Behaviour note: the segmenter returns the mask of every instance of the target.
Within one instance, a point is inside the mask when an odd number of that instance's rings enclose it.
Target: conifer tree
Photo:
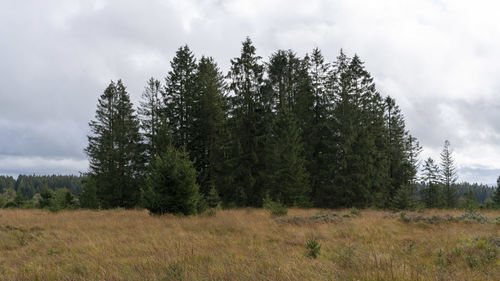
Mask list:
[[[500,208],[500,175],[497,180],[497,187],[495,191],[492,199],[494,204],[495,204],[497,208]]]
[[[79,201],[82,208],[95,209],[99,208],[100,204],[99,202],[99,198],[97,196],[97,187],[95,182],[94,177],[91,177],[87,176],[83,184],[84,184],[84,188],[80,194],[78,198],[79,198]]]
[[[142,95],[142,98],[138,112],[144,137],[146,152],[150,162],[155,159],[155,158],[158,153],[158,133],[162,125],[163,119],[161,115],[163,109],[161,99],[161,86],[160,81],[150,77]]]
[[[433,208],[442,206],[441,187],[440,188],[439,172],[440,174],[439,168],[432,158],[429,157],[424,163],[422,174],[422,179],[427,186],[421,191],[423,200],[427,207]]]
[[[189,151],[193,142],[192,138],[194,117],[196,89],[196,74],[197,64],[193,54],[187,45],[177,49],[176,55],[171,62],[171,69],[166,78],[166,84],[162,93],[165,106],[165,110],[164,114],[173,140],[173,144],[177,147],[184,147]]]
[[[224,178],[230,169],[227,165],[227,153],[229,149],[229,139],[226,116],[227,102],[225,94],[224,96],[225,86],[224,79],[216,63],[212,58],[202,57],[198,65],[196,76],[196,94],[194,111],[193,132],[191,149],[190,154],[195,161],[195,166],[198,173],[198,181],[201,193],[207,195],[213,186],[223,189],[229,184]]]
[[[198,192],[199,188],[196,182],[196,171],[186,151],[179,151],[172,146],[169,146],[166,151],[157,157],[151,166],[151,172],[148,176],[146,189],[141,192],[141,204],[154,214],[162,214],[169,213],[189,215],[197,213],[197,207],[200,196]]]
[[[139,186],[144,180],[144,153],[141,136],[139,132],[139,122],[134,112],[129,96],[123,83],[120,79],[116,84],[112,81],[99,99],[95,119],[89,123],[92,134],[88,136],[89,143],[85,151],[89,158],[90,165],[89,176],[95,184],[100,203],[104,208],[123,207],[132,207],[136,205],[139,194]]]
[[[332,185],[332,167],[331,162],[333,158],[333,136],[331,114],[334,104],[331,93],[331,86],[329,83],[330,74],[332,70],[330,64],[326,62],[320,50],[316,47],[309,58],[307,55],[305,59],[307,63],[311,86],[311,91],[304,91],[303,95],[309,95],[309,99],[305,99],[301,102],[303,110],[311,107],[311,113],[305,110],[297,114],[298,118],[307,122],[302,127],[304,144],[308,170],[311,176],[312,195],[315,205],[323,207],[331,206],[329,200],[325,200],[325,191],[329,189]],[[308,119],[307,112],[311,115]]]
[[[334,174],[333,192],[326,192],[332,199],[333,206],[365,206],[369,204],[386,204],[391,197],[386,188],[389,182],[387,157],[383,154],[385,147],[385,132],[382,101],[380,95],[376,91],[373,79],[365,69],[360,59],[356,56],[350,59],[341,51],[334,68],[331,78],[330,94],[334,102],[332,113],[333,144],[334,148],[333,157],[333,166],[331,170]]]
[[[452,208],[456,206],[456,190],[455,183],[457,179],[456,170],[453,157],[452,155],[452,151],[450,147],[450,141],[446,140],[442,151],[440,155],[441,159],[441,178],[442,182],[444,199],[447,208]]]
[[[303,143],[298,129],[296,120],[293,114],[287,110],[280,110],[273,125],[272,131],[266,146],[268,150],[266,161],[267,167],[265,171],[266,187],[272,200],[280,202],[288,206],[310,206],[311,200],[311,190],[309,180],[309,175],[305,167],[305,159],[303,153]]]
[[[232,198],[226,198],[226,201],[233,201],[238,204],[242,205],[261,206],[263,194],[259,177],[264,167],[264,146],[270,125],[269,118],[271,113],[269,91],[264,91],[263,82],[264,66],[260,63],[261,57],[256,55],[256,50],[251,41],[248,37],[243,43],[240,57],[231,60],[231,69],[228,76],[230,82],[229,87],[233,94],[231,100],[230,121],[233,149],[232,153],[233,181],[234,191],[230,194]]]

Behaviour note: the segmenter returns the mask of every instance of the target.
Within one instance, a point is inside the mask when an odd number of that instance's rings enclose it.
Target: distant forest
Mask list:
[[[199,213],[208,206],[243,207],[262,207],[265,202],[273,202],[286,206],[330,208],[348,207],[407,208],[422,204],[428,207],[457,207],[461,196],[484,203],[488,197],[500,204],[500,194],[490,187],[456,183],[457,177],[450,143],[446,140],[439,165],[429,158],[421,164],[419,156],[422,149],[417,140],[406,128],[403,114],[393,98],[381,94],[359,56],[349,57],[341,50],[334,62],[327,61],[318,48],[301,58],[291,50],[277,50],[265,62],[257,53],[252,41],[248,37],[242,44],[240,56],[232,59],[229,73],[223,74],[213,58],[202,56],[198,60],[187,45],[179,48],[171,62],[171,69],[162,81],[152,78],[148,80],[137,111],[122,80],[111,81],[98,100],[95,118],[89,123],[91,131],[85,151],[91,163],[83,187],[73,182],[82,179],[74,176],[56,184],[56,178],[20,176],[13,187],[29,199],[44,188],[66,187],[79,198],[79,204],[86,208],[144,207],[155,213]],[[416,177],[420,169],[423,176]]]

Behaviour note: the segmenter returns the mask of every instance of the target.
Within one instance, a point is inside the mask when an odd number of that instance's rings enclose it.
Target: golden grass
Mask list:
[[[499,252],[500,225],[493,223],[484,224],[460,222],[437,224],[403,223],[396,212],[393,218],[386,218],[390,212],[362,210],[360,215],[330,223],[300,225],[275,222],[264,210],[252,209],[218,211],[216,217],[203,217],[150,216],[143,210],[71,211],[56,213],[39,210],[0,210],[0,280],[500,280],[500,254],[493,258],[495,251]],[[321,244],[321,253],[317,259],[306,257],[305,242],[313,236]],[[289,215],[308,216],[328,211],[291,209]],[[456,215],[461,211],[445,211],[429,210],[423,214],[448,213]],[[500,216],[500,212],[489,211],[481,213],[493,218]],[[350,210],[342,210],[338,214],[347,214]],[[489,253],[489,261],[484,257]]]

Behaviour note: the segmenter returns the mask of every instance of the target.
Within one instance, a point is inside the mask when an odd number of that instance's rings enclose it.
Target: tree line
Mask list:
[[[16,186],[17,194],[28,197],[37,195],[37,205],[56,209],[62,206],[91,208],[144,207],[157,214],[170,212],[188,214],[198,213],[209,207],[261,207],[264,202],[275,202],[285,206],[332,208],[346,207],[411,208],[420,205],[428,207],[457,207],[460,195],[450,144],[446,140],[439,166],[430,158],[424,162],[421,178],[416,175],[420,168],[419,155],[422,149],[417,140],[406,128],[403,114],[393,98],[381,95],[376,88],[374,80],[358,56],[348,57],[342,50],[333,62],[326,61],[318,47],[302,58],[291,50],[277,50],[265,61],[258,55],[252,42],[248,37],[242,44],[240,56],[231,59],[230,71],[224,75],[213,58],[204,56],[198,59],[187,45],[179,48],[171,62],[171,68],[162,81],[152,78],[148,80],[136,111],[123,80],[111,81],[98,100],[95,118],[89,124],[91,130],[85,150],[91,166],[83,178],[83,188],[65,185],[70,190],[54,191],[53,186],[32,185],[28,188]],[[492,201],[500,204],[500,193],[497,189]]]
[[[90,122],[89,144],[85,150],[90,160],[88,179],[80,200],[85,206],[106,208],[123,207],[129,208],[142,204],[155,206],[165,213],[182,198],[184,202],[177,207],[190,206],[178,212],[189,213],[196,212],[196,206],[212,193],[217,193],[224,206],[261,206],[266,196],[287,206],[344,207],[390,207],[400,190],[411,190],[416,181],[418,155],[421,149],[417,140],[406,130],[403,114],[392,97],[384,97],[378,92],[372,77],[358,56],[348,57],[342,50],[334,62],[328,62],[317,48],[302,58],[290,50],[279,50],[273,53],[266,63],[258,54],[251,40],[247,38],[242,44],[241,55],[232,59],[229,72],[225,76],[212,58],[203,56],[198,60],[188,46],[179,47],[171,63],[171,69],[162,82],[152,77],[148,82],[136,113],[123,81],[111,82],[99,99],[94,120]]]
[[[16,180],[11,176],[0,176],[0,208],[6,207],[27,208],[39,208],[50,207],[53,209],[74,208],[78,207],[78,202],[77,197],[83,189],[83,183],[86,177],[71,175],[19,175]],[[45,201],[51,203],[44,203],[43,198],[50,195],[51,199]]]

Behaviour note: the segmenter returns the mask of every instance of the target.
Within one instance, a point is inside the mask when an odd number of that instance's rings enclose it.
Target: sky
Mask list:
[[[111,80],[123,79],[136,105],[149,77],[163,80],[170,68],[170,60],[181,45],[188,44],[195,54],[214,57],[223,71],[229,70],[230,59],[239,55],[242,41],[248,36],[254,41],[258,54],[266,60],[277,49],[293,49],[300,57],[319,46],[327,60],[334,61],[341,48],[348,55],[358,54],[375,80],[379,91],[395,98],[405,116],[407,127],[424,148],[421,158],[433,157],[436,161],[446,139],[451,143],[460,181],[494,184],[500,172],[500,22],[497,18],[500,5],[498,1],[416,0],[401,1],[317,0],[300,1],[282,0],[217,0],[205,1],[183,0],[157,0],[141,1],[107,0],[16,1],[0,0],[0,174],[74,174],[87,171],[88,161],[84,152],[89,132],[88,122],[94,118],[97,100]]]

